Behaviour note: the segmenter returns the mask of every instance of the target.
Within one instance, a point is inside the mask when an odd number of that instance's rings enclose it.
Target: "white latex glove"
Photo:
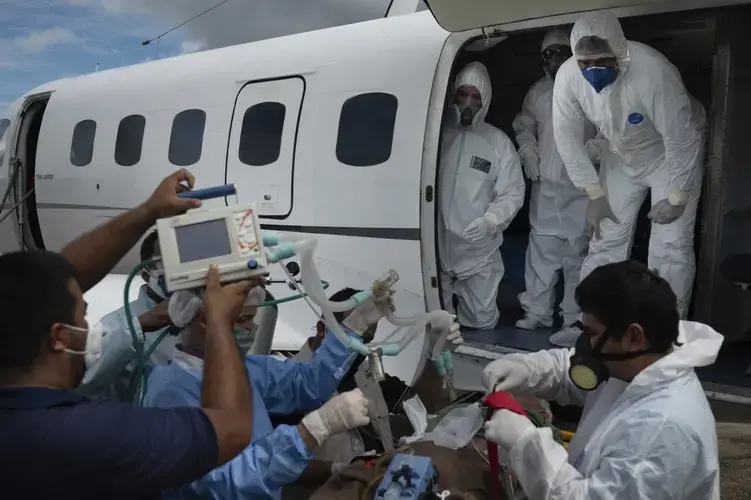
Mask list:
[[[607,218],[616,223],[620,223],[619,219],[615,216],[606,196],[603,195],[594,199],[591,199],[587,210],[587,219],[590,237],[596,239],[600,239],[601,235],[601,224],[602,220]]]
[[[486,439],[499,445],[508,450],[510,450],[518,443],[528,435],[537,429],[528,418],[508,410],[503,409],[495,412],[490,420],[485,423],[485,435]]]
[[[448,345],[444,344],[442,349],[454,350],[458,345],[462,344],[464,340],[461,334],[460,325],[455,321],[457,316],[446,313],[447,318],[444,320],[435,320],[428,324],[427,336],[429,343],[429,352],[432,352],[436,343],[444,332],[448,331],[446,335],[446,342]]]
[[[338,475],[338,473],[349,465],[349,463],[343,462],[333,462],[330,469],[331,471],[331,475],[334,476]]]
[[[359,388],[354,390],[340,394],[331,399],[320,408],[304,417],[301,422],[319,445],[330,436],[336,435],[357,427],[367,425],[370,421],[367,405],[368,401]]]
[[[668,224],[673,222],[679,218],[683,213],[685,209],[685,206],[676,206],[671,204],[667,198],[659,201],[653,206],[648,214],[648,218],[657,224]]]
[[[526,362],[523,354],[510,354],[502,357],[492,362],[485,367],[482,374],[483,382],[487,392],[491,393],[499,391],[514,392],[522,392],[530,390],[529,383],[532,374],[530,368]]]
[[[491,235],[496,229],[496,227],[485,215],[476,219],[469,224],[463,233],[463,237],[471,242],[477,242]]]
[[[539,162],[540,162],[538,154],[533,147],[527,147],[519,153],[521,163],[525,174],[530,180],[534,181],[538,180],[540,175]]]

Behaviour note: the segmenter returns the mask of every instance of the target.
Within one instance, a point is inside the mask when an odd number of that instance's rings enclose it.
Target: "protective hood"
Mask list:
[[[481,107],[474,117],[471,127],[473,128],[484,121],[489,108],[492,96],[492,89],[489,74],[485,66],[478,62],[471,62],[462,69],[457,76],[452,91],[452,97],[461,86],[466,85],[474,86],[480,93],[482,101]],[[451,106],[453,121],[455,125],[459,123],[459,118],[456,107],[452,102]]]
[[[641,387],[648,391],[652,391],[658,386],[664,385],[683,376],[688,371],[698,367],[708,366],[714,363],[725,338],[709,326],[701,323],[688,321],[681,321],[679,325],[679,336],[678,341],[684,345],[675,348],[672,353],[659,360],[643,371],[631,382],[630,388]]]
[[[577,43],[583,38],[593,36],[606,41],[617,58],[619,65],[619,73],[622,74],[626,69],[630,60],[629,46],[624,34],[620,23],[617,17],[609,12],[595,12],[583,15],[575,24],[572,30],[570,41],[570,45],[575,57],[577,56],[576,49]]]
[[[569,35],[564,31],[559,29],[555,29],[548,32],[544,38],[542,44],[541,48],[541,52],[543,52],[548,48],[555,45],[559,45],[570,46]]]

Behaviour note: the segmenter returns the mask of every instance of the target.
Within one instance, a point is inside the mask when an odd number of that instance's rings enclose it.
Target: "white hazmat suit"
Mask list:
[[[559,349],[528,354],[510,354],[488,365],[483,374],[485,385],[521,394],[529,394],[565,405],[572,404],[584,405],[584,411],[576,434],[567,450],[554,441],[550,428],[530,428],[510,418],[504,428],[486,429],[486,433],[509,436],[515,423],[520,429],[520,437],[510,449],[509,460],[529,500],[639,499],[660,500],[719,500],[719,463],[715,420],[694,368],[714,364],[724,337],[707,325],[681,321],[678,341],[684,344],[640,372],[629,384],[612,378],[591,393],[583,392],[572,383],[568,375],[572,350]]]
[[[589,200],[586,194],[572,183],[556,148],[553,131],[552,109],[553,103],[553,79],[545,75],[531,87],[524,100],[521,113],[517,115],[513,123],[520,154],[526,171],[529,163],[539,160],[537,172],[526,172],[533,182],[531,192],[529,217],[531,229],[525,267],[525,292],[520,295],[520,302],[526,314],[525,318],[516,323],[518,328],[533,329],[540,325],[551,327],[558,272],[561,268],[565,287],[561,308],[564,324],[569,325],[576,322],[579,310],[575,300],[575,291],[589,243],[586,219],[586,213]],[[553,30],[544,37],[542,51],[554,45],[569,45],[568,35],[560,30]],[[583,139],[592,139],[596,133],[593,125],[587,121]],[[526,159],[529,150],[533,151],[531,159]]]
[[[499,285],[504,273],[504,266],[499,249],[503,240],[502,231],[506,229],[523,204],[525,186],[519,159],[511,140],[501,131],[484,120],[490,105],[492,94],[490,78],[486,69],[482,64],[473,61],[460,71],[454,84],[454,93],[462,86],[474,86],[481,94],[481,105],[468,127],[460,124],[458,105],[450,105],[450,122],[444,131],[439,176],[439,251],[442,270],[441,283],[445,308],[451,312],[453,295],[457,295],[459,307],[456,313],[460,324],[469,328],[487,329],[495,327],[500,316],[496,301]]]
[[[695,272],[694,231],[703,172],[703,131],[705,116],[703,107],[688,95],[678,71],[661,53],[643,44],[626,40],[617,17],[610,13],[600,12],[584,15],[574,26],[571,37],[574,56],[561,66],[555,81],[553,113],[555,140],[569,175],[575,186],[585,191],[594,202],[600,198],[607,199],[617,221],[603,218],[600,224],[601,238],[592,240],[582,270],[582,278],[601,265],[629,259],[639,209],[650,189],[653,212],[660,209],[677,210],[680,216],[671,222],[659,224],[653,217],[649,246],[648,266],[669,282],[678,299],[679,311],[684,318],[690,302]],[[618,62],[618,75],[614,82],[598,92],[583,76],[577,62],[577,43],[584,37],[596,37],[606,41]],[[603,153],[599,177],[583,145],[582,124],[588,118],[608,142],[608,150]]]

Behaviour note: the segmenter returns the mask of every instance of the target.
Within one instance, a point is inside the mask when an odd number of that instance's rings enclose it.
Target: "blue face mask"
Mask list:
[[[617,68],[612,68],[595,66],[582,69],[582,73],[584,77],[593,87],[598,94],[605,88],[616,80],[617,76]]]

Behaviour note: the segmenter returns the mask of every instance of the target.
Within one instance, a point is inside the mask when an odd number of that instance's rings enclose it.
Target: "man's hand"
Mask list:
[[[141,328],[143,332],[154,332],[172,324],[168,311],[169,300],[165,300],[152,309],[141,315],[138,318]]]
[[[165,218],[180,214],[190,209],[198,208],[202,204],[200,200],[178,197],[178,194],[189,191],[193,188],[195,181],[194,176],[184,168],[173,173],[164,179],[144,204],[149,214],[155,219]],[[187,183],[187,186],[183,182]]]
[[[367,425],[370,421],[367,405],[368,401],[360,389],[356,389],[336,396],[327,402],[319,409],[305,416],[301,423],[319,445],[330,436],[336,435],[357,427]]]
[[[500,445],[507,450],[510,450],[529,434],[534,432],[536,428],[532,422],[526,417],[505,409],[501,409],[494,413],[493,417],[484,425],[486,439]]]
[[[206,310],[206,315],[209,320],[217,321],[224,324],[232,325],[240,314],[242,310],[250,289],[257,284],[253,281],[247,280],[223,286],[219,282],[219,271],[217,266],[213,265],[209,269],[207,286],[204,293],[203,300]]]

